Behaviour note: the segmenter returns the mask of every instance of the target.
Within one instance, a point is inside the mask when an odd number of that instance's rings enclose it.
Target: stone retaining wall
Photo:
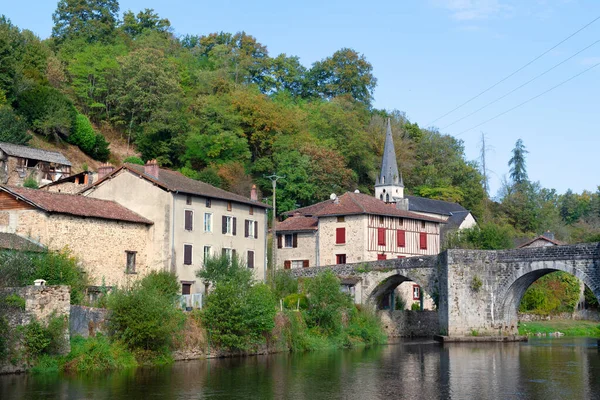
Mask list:
[[[71,337],[78,335],[86,338],[91,337],[95,337],[97,333],[107,334],[107,322],[109,310],[101,308],[97,308],[72,305],[70,311],[70,324],[69,329]]]
[[[581,320],[596,321],[600,321],[600,312],[596,310],[581,310],[571,313],[562,313],[551,315],[544,315],[524,313],[519,313],[518,316],[520,322],[547,321],[554,320]]]
[[[377,312],[380,318],[385,331],[389,337],[430,337],[439,334],[439,319],[437,311],[419,311],[397,310],[392,312],[386,311]]]

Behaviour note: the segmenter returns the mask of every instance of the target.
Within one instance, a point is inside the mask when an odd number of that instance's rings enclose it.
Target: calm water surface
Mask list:
[[[200,399],[506,399],[600,399],[600,356],[596,339],[579,339],[533,339],[528,343],[492,344],[452,344],[440,345],[430,341],[408,342],[359,350],[311,353],[295,355],[283,354],[235,359],[204,360],[177,363],[171,367],[147,369],[108,374],[80,375],[0,376],[0,399]]]

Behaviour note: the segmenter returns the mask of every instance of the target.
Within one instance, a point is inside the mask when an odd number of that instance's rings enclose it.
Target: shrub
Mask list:
[[[140,282],[141,288],[151,291],[156,291],[161,296],[174,301],[179,296],[180,290],[180,286],[177,279],[177,275],[175,273],[164,271],[153,271],[144,277]]]
[[[341,292],[339,280],[332,271],[325,271],[308,281],[307,286],[307,293],[309,301],[309,305],[306,314],[306,321],[309,328],[316,327],[325,334],[334,335],[340,332],[341,328],[341,324],[342,312],[352,307],[352,302],[348,295]]]
[[[29,359],[35,359],[44,353],[49,346],[51,341],[49,335],[42,325],[36,319],[23,327],[23,332],[22,340]]]
[[[110,155],[109,145],[104,136],[96,132],[89,120],[85,115],[77,114],[74,127],[72,134],[68,138],[68,142],[77,146],[85,153],[95,159],[101,161],[107,161]]]
[[[123,161],[124,163],[128,163],[140,165],[144,165],[144,163],[142,159],[136,156],[128,156],[130,157],[126,157]]]
[[[23,182],[23,186],[27,188],[34,189],[38,189],[39,187],[39,186],[35,178],[31,176],[28,176]]]
[[[384,343],[387,341],[387,337],[384,331],[383,331],[379,317],[371,309],[358,309],[354,308],[349,325],[347,329],[347,332],[349,336],[357,338],[362,342],[369,345]]]
[[[413,302],[411,305],[411,310],[414,311],[421,311],[421,309],[420,302]]]
[[[572,312],[579,301],[579,281],[576,277],[564,272],[555,272],[542,277],[535,282],[528,288],[523,297],[520,304],[519,311],[524,312],[532,312],[541,314],[545,314],[565,312]]]
[[[478,277],[480,276],[475,276],[472,278],[471,285],[470,284],[471,288],[474,292],[479,292],[483,284],[482,279]]]
[[[283,300],[285,308],[294,310],[298,308],[304,310],[308,308],[308,300],[305,294],[293,293],[284,298]]]
[[[108,297],[108,307],[111,311],[109,326],[114,338],[122,341],[131,349],[160,350],[171,345],[174,333],[179,330],[184,321],[183,313],[175,306],[173,297],[170,291],[171,284],[165,283],[169,279],[176,281],[173,274],[155,274],[147,280],[137,283],[129,290],[116,290]]]
[[[406,303],[404,299],[400,296],[396,296],[395,299],[395,310],[405,310],[406,306]]]
[[[26,145],[31,138],[27,131],[27,123],[21,118],[15,114],[11,107],[5,106],[0,106],[0,141],[22,145]]]
[[[26,306],[26,302],[25,299],[20,296],[16,294],[10,294],[3,298],[0,298],[0,302],[9,307],[15,307],[24,310]]]
[[[289,295],[294,294],[298,292],[298,280],[292,276],[286,271],[282,270],[278,270],[275,274],[271,282],[271,285],[273,292],[277,299],[284,298]]]
[[[104,336],[100,334],[95,337],[85,339],[81,337],[76,337],[71,340],[71,352],[65,357],[65,361],[62,369],[66,371],[82,372],[108,370],[117,370],[136,367],[137,363],[133,354],[120,342],[111,342]]]
[[[588,306],[594,308],[598,308],[599,303],[598,300],[590,288],[586,286],[584,292],[584,294],[585,300]]]
[[[196,276],[204,281],[209,283],[214,286],[223,282],[232,282],[242,287],[251,285],[253,280],[253,271],[247,268],[240,258],[236,256],[234,256],[230,259],[226,254],[220,254],[222,255],[209,257],[204,263],[204,268],[196,271]]]

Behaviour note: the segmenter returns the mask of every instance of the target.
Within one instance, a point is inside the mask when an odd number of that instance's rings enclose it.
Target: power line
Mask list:
[[[596,17],[596,18],[562,40],[558,43],[533,59],[524,65],[492,85],[475,96],[469,99],[463,103],[446,113],[432,121],[427,125],[429,126],[439,120],[459,109],[489,91],[516,74],[562,44],[600,19],[600,16]]]
[[[599,43],[600,43],[600,39],[596,41],[567,58],[538,75],[512,90],[500,97],[490,102],[478,109],[465,116],[464,116],[440,129],[443,130],[473,115],[493,104],[501,100],[532,82],[539,78],[563,64],[586,50]]]
[[[596,67],[600,64],[599,62],[586,69],[575,75],[574,75],[558,84],[543,92],[503,112],[481,123],[463,131],[454,136],[458,136],[463,134],[471,130],[479,127],[491,121],[532,101],[546,94],[555,89],[587,72]]]

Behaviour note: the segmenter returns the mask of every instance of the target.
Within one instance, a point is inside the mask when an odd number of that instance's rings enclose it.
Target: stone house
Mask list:
[[[562,245],[566,244],[560,241],[559,241],[554,238],[554,234],[550,232],[547,232],[542,235],[536,237],[518,246],[517,248],[530,248],[541,247],[554,246]]]
[[[40,189],[55,192],[71,194],[77,194],[89,186],[94,182],[94,178],[97,174],[90,171],[84,171],[77,174],[67,176],[50,183],[40,186]]]
[[[123,285],[144,275],[157,266],[149,256],[149,242],[153,229],[153,222],[114,202],[79,196],[18,187],[0,186],[0,233],[16,235],[5,239],[11,240],[20,246],[22,242],[16,242],[18,236],[55,250],[67,249],[80,260],[89,276],[91,284]]]
[[[180,280],[182,294],[205,293],[205,284],[196,277],[196,271],[202,268],[207,257],[220,254],[237,255],[252,269],[257,280],[266,280],[267,212],[269,206],[257,200],[255,188],[250,199],[186,177],[180,173],[162,168],[153,160],[144,165],[126,164],[113,171],[98,171],[102,177],[89,188],[83,191],[84,196],[116,201],[154,222],[154,229],[151,237],[152,259],[159,260],[161,268],[175,272]]]
[[[37,183],[41,185],[52,182],[71,175],[71,163],[61,153],[7,143],[0,142],[0,183],[15,186],[21,186],[26,178],[33,177]]]

